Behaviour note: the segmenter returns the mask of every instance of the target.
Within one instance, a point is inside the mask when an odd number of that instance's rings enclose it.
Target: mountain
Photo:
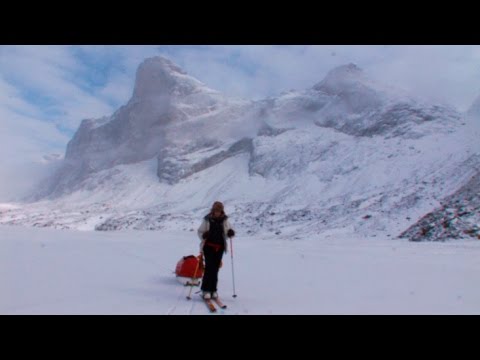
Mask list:
[[[203,139],[196,136],[194,127],[212,126],[216,124],[220,127],[225,125],[215,121],[219,114],[226,110],[232,113],[243,113],[246,102],[235,102],[208,88],[187,74],[170,61],[160,56],[145,61],[138,67],[132,99],[111,116],[98,119],[84,119],[73,138],[68,144],[65,156],[65,164],[61,170],[37,197],[48,195],[58,196],[80,188],[79,184],[93,174],[120,164],[132,164],[155,157],[165,149],[176,147],[198,148],[213,143],[207,138]],[[188,124],[192,118],[198,120],[193,124]]]
[[[394,88],[372,81],[357,65],[349,64],[332,69],[323,80],[304,90],[292,91],[258,101],[229,98],[203,84],[165,58],[155,57],[144,61],[138,68],[133,95],[129,102],[109,117],[84,120],[68,145],[63,165],[35,194],[36,202],[28,204],[28,210],[14,210],[0,217],[0,222],[67,228],[108,230],[130,228],[139,229],[192,228],[214,200],[224,201],[228,212],[247,233],[267,232],[275,236],[293,238],[297,232],[314,233],[336,230],[373,234],[382,230],[394,237],[440,204],[442,200],[469,182],[478,163],[478,133],[461,113],[450,107],[420,101]]]

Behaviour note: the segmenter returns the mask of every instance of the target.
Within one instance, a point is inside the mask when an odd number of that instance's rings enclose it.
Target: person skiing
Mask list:
[[[201,287],[202,295],[205,300],[214,299],[218,298],[217,288],[218,278],[218,272],[221,264],[223,253],[227,253],[227,237],[235,237],[235,232],[230,223],[227,216],[224,211],[224,205],[217,200],[212,206],[210,213],[205,216],[197,232],[200,239],[200,251],[205,261],[205,268]]]

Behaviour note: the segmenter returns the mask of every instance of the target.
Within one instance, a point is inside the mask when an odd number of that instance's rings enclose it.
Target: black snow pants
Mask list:
[[[203,251],[205,262],[205,268],[201,288],[202,291],[213,292],[217,291],[218,275],[219,270],[224,251],[224,246],[211,246],[207,244],[204,245]]]

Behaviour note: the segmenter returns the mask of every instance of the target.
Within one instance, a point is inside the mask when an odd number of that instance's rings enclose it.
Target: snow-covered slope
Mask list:
[[[467,184],[453,194],[444,199],[440,208],[426,215],[417,223],[402,233],[401,237],[408,238],[413,241],[431,240],[436,241],[443,241],[451,239],[457,239],[469,236],[480,240],[480,166],[476,173]]]
[[[466,184],[450,195],[441,200],[441,205],[421,218],[417,223],[410,227],[401,234],[401,238],[407,238],[413,241],[421,241],[425,240],[436,241],[441,241],[471,237],[480,239],[480,152],[476,151],[469,159],[466,164],[467,166],[464,171],[470,176],[470,180]],[[480,138],[480,98],[478,98],[467,112],[468,131],[476,136],[477,142]]]
[[[326,78],[309,89],[291,92],[257,102],[227,98],[209,89],[164,58],[152,58],[139,66],[133,98],[112,116],[103,119],[84,121],[68,146],[64,165],[37,194],[37,202],[25,204],[18,209],[1,210],[0,223],[80,229],[190,229],[216,199],[223,202],[244,233],[270,233],[282,238],[294,238],[298,233],[313,234],[341,229],[363,233],[396,236],[428,212],[438,207],[442,199],[458,190],[470,180],[478,163],[479,131],[474,122],[448,107],[420,102],[392,88],[372,81],[353,63],[333,69]]]

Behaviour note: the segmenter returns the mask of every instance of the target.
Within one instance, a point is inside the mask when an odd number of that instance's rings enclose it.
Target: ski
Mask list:
[[[217,310],[211,299],[203,299],[208,308],[212,313],[217,311]]]
[[[213,300],[220,308],[225,309],[227,308],[227,304],[226,306],[217,296],[217,298],[213,298]]]

